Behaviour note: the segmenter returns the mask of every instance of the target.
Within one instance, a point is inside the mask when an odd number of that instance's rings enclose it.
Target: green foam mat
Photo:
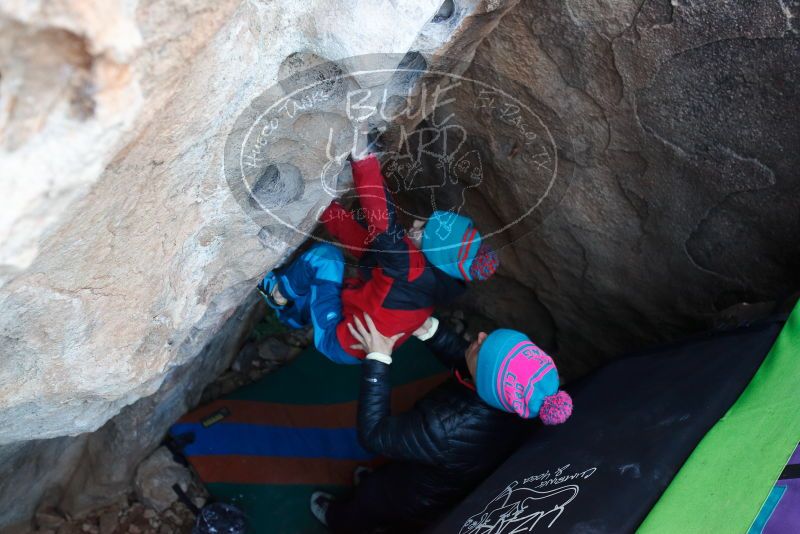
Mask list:
[[[742,533],[747,532],[800,439],[800,303],[798,303],[765,360],[743,393],[725,415],[704,437],[640,527],[640,533]]]

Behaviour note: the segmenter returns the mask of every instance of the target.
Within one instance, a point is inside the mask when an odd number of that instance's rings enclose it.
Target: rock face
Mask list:
[[[224,153],[242,118],[270,87],[287,95],[302,81],[305,69],[332,59],[344,75],[359,67],[346,59],[364,54],[392,53],[384,67],[393,68],[406,57],[423,61],[437,53],[458,53],[466,59],[514,1],[383,1],[363,2],[227,0],[220,2],[123,0],[101,1],[54,0],[47,2],[5,2],[0,9],[0,167],[3,176],[0,216],[0,528],[29,518],[40,500],[74,514],[128,488],[136,465],[157,444],[169,424],[198,399],[203,386],[229,363],[253,302],[250,298],[255,281],[294,250],[314,224],[317,210],[330,200],[305,168],[326,140],[310,139],[324,126],[337,131],[337,143],[346,141],[347,117],[298,113],[281,145],[282,158],[271,170],[265,161],[251,186],[256,199],[292,201],[291,220],[299,233],[265,223],[246,212],[226,178]],[[355,77],[350,81],[378,88],[387,80]],[[407,79],[399,91],[414,85]]]
[[[474,289],[472,305],[501,323],[522,328],[559,352],[560,365],[568,377],[580,374],[620,351],[671,338],[703,326],[709,318],[732,303],[781,300],[800,287],[800,250],[795,242],[800,232],[800,153],[800,5],[779,0],[731,2],[647,0],[641,1],[525,0],[513,9],[477,50],[473,67],[465,75],[485,80],[518,96],[542,122],[532,130],[540,138],[551,134],[554,151],[545,142],[542,158],[526,157],[527,142],[515,140],[505,108],[497,104],[493,113],[478,113],[459,103],[476,101],[476,94],[458,94],[454,110],[469,134],[469,144],[483,163],[482,184],[466,191],[466,208],[486,231],[512,225],[492,239],[502,251],[501,277]],[[537,206],[520,221],[514,220],[532,206]]]
[[[168,369],[193,357],[238,305],[257,276],[291,250],[301,237],[266,251],[257,238],[259,231],[233,200],[221,176],[222,149],[236,115],[277,78],[287,57],[301,48],[322,57],[380,51],[405,53],[437,8],[436,3],[349,3],[331,11],[327,2],[273,5],[256,2],[227,2],[202,5],[195,2],[97,2],[92,5],[66,0],[32,10],[16,3],[3,8],[3,79],[4,110],[3,169],[10,181],[5,216],[2,262],[5,268],[0,325],[3,337],[0,443],[73,434],[96,429],[126,405],[157,390]],[[42,52],[39,48],[63,51],[63,57]],[[12,50],[21,50],[32,58],[17,58]]]

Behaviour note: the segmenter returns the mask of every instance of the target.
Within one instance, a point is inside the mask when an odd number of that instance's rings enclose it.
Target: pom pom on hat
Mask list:
[[[543,424],[548,425],[555,425],[564,423],[572,414],[573,404],[571,397],[564,391],[558,391],[556,394],[545,397],[539,411],[539,417]]]
[[[499,265],[499,259],[496,251],[491,246],[484,242],[480,246],[477,253],[470,266],[469,274],[473,280],[486,280],[494,274]]]
[[[516,414],[527,419],[539,416],[545,424],[558,424],[566,421],[572,411],[572,401],[568,394],[559,390],[559,378],[555,363],[544,351],[537,346],[523,333],[508,329],[498,329],[489,334],[480,346],[477,363],[475,380],[478,394],[486,403],[495,408]]]

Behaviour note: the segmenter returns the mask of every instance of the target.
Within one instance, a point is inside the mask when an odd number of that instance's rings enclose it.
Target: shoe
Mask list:
[[[270,307],[276,310],[280,310],[286,307],[288,301],[278,290],[278,282],[277,277],[274,272],[270,272],[265,277],[257,286],[257,289]],[[279,299],[275,297],[279,295]]]
[[[310,500],[310,509],[315,518],[326,527],[328,526],[326,517],[328,509],[333,500],[333,496],[327,492],[317,491],[312,494]]]
[[[347,161],[351,163],[364,159],[371,155],[379,156],[385,153],[386,149],[386,145],[382,137],[384,132],[380,128],[372,127],[366,134],[366,145],[356,147],[354,151],[356,153],[351,152],[346,158]],[[363,143],[360,138],[358,142]]]
[[[277,305],[283,307],[288,304],[288,300],[280,293],[279,287],[276,283],[270,294],[272,301]]]
[[[365,466],[359,466],[354,469],[353,475],[353,485],[357,487],[362,483],[365,477],[372,473],[372,469]]]
[[[377,128],[372,128],[369,132],[367,136],[367,150],[369,153],[380,154],[385,152],[385,143],[383,137],[382,139],[383,132]]]

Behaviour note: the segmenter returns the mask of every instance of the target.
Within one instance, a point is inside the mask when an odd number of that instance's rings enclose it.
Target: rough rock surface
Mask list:
[[[464,0],[441,12],[439,1],[277,2],[226,0],[219,2],[127,0],[96,1],[54,0],[47,2],[5,1],[0,8],[0,167],[3,176],[0,209],[0,528],[30,518],[39,501],[47,498],[71,513],[95,506],[129,488],[135,466],[157,444],[169,424],[198,399],[204,385],[228,365],[250,308],[245,303],[257,278],[288,255],[305,236],[262,225],[245,212],[226,183],[223,167],[225,145],[237,119],[260,94],[280,80],[290,84],[277,87],[289,92],[297,74],[313,64],[371,53],[459,53],[467,59],[513,1]],[[315,180],[301,174],[304,151],[314,152],[306,137],[317,132],[319,116],[297,116],[277,190],[266,188],[268,198],[291,196],[293,224],[304,231],[312,228],[317,209],[331,200],[311,187]]]
[[[78,517],[87,511],[107,504],[131,491],[136,468],[161,441],[166,430],[177,418],[198,403],[204,386],[226,369],[263,310],[258,295],[252,293],[203,350],[187,363],[171,370],[157,393],[126,407],[97,431],[76,436],[27,441],[0,447],[0,504],[0,532],[6,533],[3,527],[10,525],[11,532],[17,532],[17,523],[29,517],[36,508],[51,507]],[[26,492],[20,494],[19,487],[26,487]],[[20,531],[27,532],[23,523]]]
[[[186,493],[192,480],[192,476],[187,467],[177,463],[173,458],[172,454],[167,448],[162,446],[157,449],[137,467],[135,476],[134,485],[138,499],[147,506],[160,513],[164,511],[179,498],[173,487],[176,483]]]
[[[26,2],[3,4],[2,35],[6,65],[1,66],[4,101],[2,159],[7,188],[3,246],[4,279],[0,323],[4,341],[0,377],[0,443],[50,437],[96,429],[126,405],[157,390],[169,368],[191,359],[240,303],[254,279],[302,238],[267,251],[257,238],[259,230],[234,201],[221,176],[222,149],[235,117],[257,94],[276,81],[291,53],[308,50],[321,57],[354,55],[378,51],[405,53],[437,7],[435,2],[346,2],[331,10],[329,2],[295,3],[225,2],[206,5],[193,2],[73,2],[66,0],[33,8]],[[309,198],[309,213],[300,213],[312,224],[315,198]],[[63,59],[36,48],[70,51]]]
[[[671,338],[704,326],[714,315],[733,303],[781,300],[800,287],[800,178],[797,172],[800,161],[800,4],[778,0],[756,0],[735,2],[646,0],[524,0],[515,7],[478,49],[468,75],[481,76],[519,96],[540,117],[552,135],[558,150],[556,179],[543,199],[542,192],[550,174],[542,173],[537,160],[526,159],[499,114],[487,115],[464,109],[458,113],[483,164],[482,185],[467,191],[467,209],[486,228],[499,228],[542,199],[535,211],[493,239],[502,249],[501,279],[475,288],[474,306],[505,324],[523,328],[559,350],[560,364],[568,376],[578,375],[620,351]],[[474,100],[463,93],[456,103]]]

